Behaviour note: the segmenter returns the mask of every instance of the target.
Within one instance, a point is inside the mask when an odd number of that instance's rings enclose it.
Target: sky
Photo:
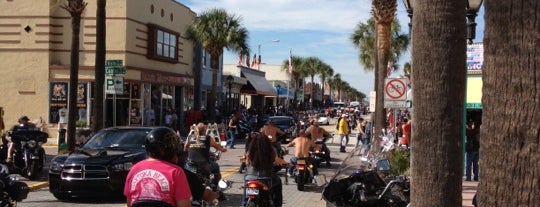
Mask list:
[[[241,23],[249,32],[248,42],[253,53],[258,53],[259,44],[261,49],[262,62],[267,64],[280,65],[288,59],[290,49],[294,56],[306,57],[315,56],[332,67],[335,73],[340,73],[342,78],[354,88],[368,96],[373,89],[374,81],[373,72],[366,72],[358,60],[359,52],[351,42],[350,37],[358,23],[367,21],[371,16],[371,0],[176,0],[188,7],[197,14],[203,11],[213,8],[224,8],[231,14],[237,15],[242,19]],[[397,0],[398,4],[397,13],[402,29],[402,33],[408,33],[408,27],[409,19],[401,0]],[[481,41],[483,34],[483,6],[476,20],[478,24],[475,42]],[[237,54],[226,51],[224,55],[224,64],[235,64],[239,61]],[[410,62],[410,53],[406,52],[398,63],[402,67],[404,63]],[[402,75],[402,70],[398,70],[392,76]]]

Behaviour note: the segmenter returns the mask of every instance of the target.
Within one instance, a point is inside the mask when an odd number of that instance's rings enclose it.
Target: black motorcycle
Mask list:
[[[344,165],[338,170],[336,174],[326,186],[323,191],[323,197],[326,201],[328,206],[333,207],[372,206],[377,207],[381,206],[400,207],[405,207],[409,204],[410,187],[408,177],[402,176],[392,179],[387,184],[383,178],[390,168],[388,160],[384,159],[376,161],[376,165],[373,167],[359,163],[359,153],[352,152],[350,156],[344,161]],[[361,148],[357,148],[359,152]]]
[[[17,206],[17,202],[19,202],[27,198],[29,191],[28,185],[26,183],[19,181],[9,173],[8,167],[4,164],[0,164],[0,207],[13,207]]]
[[[315,144],[319,146],[319,150],[313,149],[315,148],[310,148],[310,153],[311,159],[313,163],[316,167],[320,167],[321,162],[326,162],[326,167],[330,167],[331,166],[331,162],[330,151],[326,144],[325,143],[328,138],[318,138],[315,140]]]
[[[27,131],[16,131],[8,132],[12,140],[12,144],[15,144],[12,157],[14,162],[9,166],[11,171],[16,173],[20,173],[22,176],[32,180],[36,179],[37,175],[43,170],[45,159],[45,151],[42,146],[45,142],[46,143],[49,136],[47,133],[40,131],[34,131],[31,130]]]
[[[246,194],[247,198],[246,207],[270,207],[274,206],[273,203],[273,195],[271,191],[272,183],[271,179],[255,179],[253,180],[247,181],[245,186]]]
[[[308,159],[303,158],[299,158],[296,162],[296,166],[293,174],[295,182],[296,182],[297,188],[299,191],[303,191],[304,189],[305,184],[310,183],[312,183],[314,179],[313,166],[313,165],[309,163]]]

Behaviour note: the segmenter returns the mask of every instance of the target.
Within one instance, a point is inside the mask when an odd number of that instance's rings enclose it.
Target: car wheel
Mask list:
[[[59,200],[66,200],[71,198],[71,195],[70,195],[66,193],[53,193],[53,196]]]

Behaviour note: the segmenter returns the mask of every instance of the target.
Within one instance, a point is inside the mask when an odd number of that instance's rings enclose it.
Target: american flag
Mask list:
[[[293,71],[292,58],[292,47],[290,50],[289,65],[289,73],[291,73],[291,75]]]

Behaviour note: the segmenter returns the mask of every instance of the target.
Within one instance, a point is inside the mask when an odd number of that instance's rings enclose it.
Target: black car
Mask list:
[[[272,116],[268,118],[267,123],[271,120],[274,122],[275,126],[286,133],[285,135],[278,135],[277,140],[281,142],[282,143],[286,143],[292,141],[297,135],[298,129],[297,131],[297,126],[295,121],[292,117],[288,116]]]
[[[134,164],[142,160],[146,159],[145,142],[146,135],[159,127],[114,127],[101,130],[93,136],[90,140],[74,151],[69,153],[58,155],[52,159],[49,171],[49,190],[57,199],[66,199],[76,196],[93,196],[122,195],[125,181],[129,171]]]

